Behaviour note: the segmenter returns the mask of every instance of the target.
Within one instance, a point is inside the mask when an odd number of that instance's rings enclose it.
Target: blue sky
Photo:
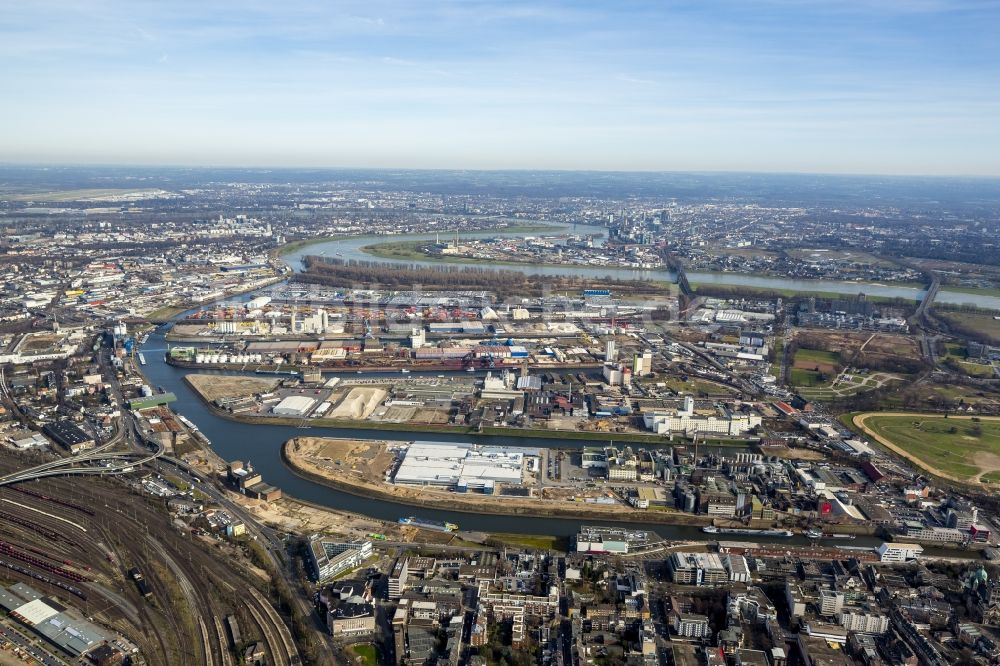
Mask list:
[[[273,166],[343,166],[785,171],[971,175],[1000,175],[1000,0],[719,0],[639,2],[456,1],[438,0],[171,2],[34,0],[27,2],[0,1],[0,161]]]

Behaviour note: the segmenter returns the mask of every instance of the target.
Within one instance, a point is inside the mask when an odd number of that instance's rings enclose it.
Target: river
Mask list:
[[[164,360],[166,327],[152,333],[144,348],[147,365],[142,368],[150,383],[177,394],[175,409],[196,424],[211,441],[216,452],[225,459],[250,461],[263,475],[266,481],[280,487],[289,496],[320,505],[391,521],[411,514],[458,523],[462,529],[491,532],[568,536],[576,533],[581,525],[601,522],[558,518],[474,514],[413,507],[401,503],[355,496],[297,476],[280,459],[280,446],[288,439],[302,435],[406,441],[461,441],[469,438],[453,434],[312,427],[306,430],[289,426],[240,423],[221,418],[210,411],[183,380],[186,370],[167,365]],[[916,289],[842,282],[795,280],[727,274],[689,273],[690,280],[724,284],[771,287],[837,293],[863,292],[875,296],[917,298],[923,293]],[[407,264],[418,263],[431,265],[435,262],[396,261],[372,257],[362,251],[363,247],[379,242],[435,239],[434,234],[359,237],[309,245],[285,256],[284,260],[296,270],[301,270],[303,257],[310,254],[323,254],[349,259]],[[607,276],[624,279],[651,279],[675,281],[677,276],[670,271],[656,270],[645,271],[565,266],[503,266],[496,267],[535,274]],[[493,444],[518,444],[540,448],[596,445],[594,441],[485,436],[475,438],[479,442]],[[630,527],[655,531],[665,539],[705,539],[699,528],[634,523]],[[577,225],[568,229],[567,233],[596,234],[601,243],[608,233],[605,228]],[[771,539],[753,537],[753,541],[771,541],[804,544],[805,538]],[[878,539],[860,537],[850,543],[858,546],[875,545]],[[525,234],[500,233],[507,236],[520,236]],[[252,298],[247,293],[238,300]]]
[[[840,294],[855,294],[864,293],[868,296],[917,300],[923,297],[925,290],[919,288],[860,282],[827,280],[811,280],[748,275],[735,273],[687,272],[689,282],[731,286],[754,287],[805,292]],[[427,241],[436,239],[437,234],[407,234],[356,237],[309,245],[286,255],[283,259],[298,271],[302,268],[302,259],[308,255],[324,255],[348,260],[371,261],[408,265],[442,265],[430,260],[391,259],[373,256],[363,251],[363,247],[386,242]],[[674,282],[678,279],[676,273],[668,270],[646,270],[575,266],[498,264],[483,261],[468,265],[542,275],[570,275],[600,278],[607,277],[623,280],[654,280]],[[958,305],[969,304],[984,308],[1000,310],[1000,297],[948,291],[944,289],[938,292],[935,302]],[[558,233],[597,235],[599,245],[607,236],[607,228],[587,225],[573,225]],[[509,237],[522,237],[527,234],[484,231],[466,235],[487,235]],[[519,220],[522,224],[532,222]]]

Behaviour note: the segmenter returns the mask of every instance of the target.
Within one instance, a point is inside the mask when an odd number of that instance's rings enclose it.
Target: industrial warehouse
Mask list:
[[[396,484],[453,487],[460,491],[477,489],[487,493],[492,493],[497,483],[522,485],[526,462],[531,473],[537,468],[538,454],[537,449],[519,447],[479,446],[441,442],[414,442],[400,452],[399,463],[393,478]]]
[[[90,622],[79,617],[77,612],[71,610],[23,583],[17,583],[9,587],[0,589],[0,605],[16,620],[68,654],[75,656],[81,656],[99,649],[110,654],[117,654],[117,663],[121,663],[122,651],[110,645],[114,641],[124,648],[125,644],[118,636],[109,634]]]

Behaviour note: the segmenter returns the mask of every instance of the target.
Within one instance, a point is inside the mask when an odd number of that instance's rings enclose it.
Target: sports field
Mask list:
[[[1000,417],[985,417],[953,416],[947,417],[914,413],[867,413],[854,416],[853,422],[881,444],[936,476],[964,483],[982,484],[995,483],[1000,479]]]

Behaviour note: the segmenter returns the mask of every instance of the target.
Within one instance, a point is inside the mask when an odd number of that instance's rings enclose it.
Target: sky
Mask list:
[[[569,2],[505,0],[311,0],[177,0],[154,2],[135,0],[0,0],[0,162],[173,165],[806,172],[1000,176],[1000,0],[734,0]]]

